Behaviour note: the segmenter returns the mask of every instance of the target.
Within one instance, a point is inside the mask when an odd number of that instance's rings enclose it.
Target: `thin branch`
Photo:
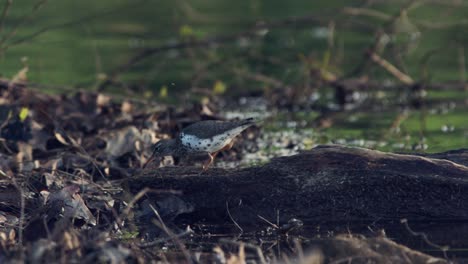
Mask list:
[[[118,224],[121,225],[122,221],[126,218],[135,204],[145,195],[152,190],[149,188],[144,188],[134,196],[132,200],[128,203],[126,208],[124,209],[119,217],[119,219],[117,219]]]
[[[392,75],[403,83],[407,85],[411,85],[415,83],[414,82],[412,78],[401,71],[389,62],[378,55],[374,52],[373,52],[369,55],[371,59],[371,60],[386,70]]]
[[[176,238],[178,239],[184,237],[188,235],[193,234],[193,231],[190,229],[188,229],[178,234],[176,234],[172,237],[162,238],[149,242],[138,244],[136,245],[140,248],[143,249],[151,247],[158,246],[162,243],[164,243],[170,240],[172,240]]]
[[[286,87],[287,85],[283,83],[283,82],[279,80],[262,74],[257,72],[258,73],[252,73],[248,71],[246,71],[240,70],[236,69],[231,70],[236,74],[246,78],[249,79],[267,84],[271,85],[276,88],[281,87]]]
[[[423,28],[430,29],[444,29],[453,27],[458,26],[464,26],[468,25],[468,20],[466,19],[460,19],[462,20],[451,22],[439,22],[437,23],[432,21],[420,20],[416,20],[414,21],[415,25],[419,26]]]
[[[465,53],[465,49],[463,45],[459,45],[458,50],[459,65],[460,77],[460,81],[461,83],[465,83],[465,88],[468,88],[468,85],[466,85],[466,68]]]
[[[20,27],[24,24],[30,21],[35,13],[48,1],[46,0],[41,0],[34,5],[31,12],[27,15],[25,15],[17,25],[10,32],[10,33],[5,35],[0,41],[0,46],[1,46],[7,41],[16,35],[17,32]],[[3,47],[0,50],[2,54],[6,49],[7,48]]]
[[[140,1],[128,4],[109,10],[105,12],[98,12],[76,19],[71,20],[66,22],[49,26],[41,29],[31,34],[13,41],[9,44],[4,46],[5,50],[12,46],[21,44],[25,42],[29,41],[48,31],[74,25],[79,24],[86,21],[87,22],[94,19],[99,18],[106,15],[112,14],[118,11],[127,10],[149,0],[140,0]]]
[[[382,12],[376,10],[365,8],[358,8],[346,7],[341,11],[345,14],[356,16],[363,16],[361,15],[377,18],[386,21],[392,19],[392,16],[386,14]]]
[[[273,227],[273,228],[277,229],[281,228],[279,227],[279,223],[277,224],[275,224],[268,220],[262,216],[261,215],[257,215],[258,218],[259,216],[259,218],[267,223]]]
[[[361,73],[369,64],[369,57],[367,54],[371,54],[376,52],[384,47],[382,44],[382,37],[387,35],[387,31],[391,31],[392,26],[401,16],[405,14],[407,10],[411,8],[419,2],[416,0],[412,0],[403,7],[402,7],[398,13],[396,13],[388,19],[387,19],[385,24],[383,25],[383,29],[376,30],[376,37],[373,43],[369,47],[364,50],[366,50],[366,55],[362,61],[348,74],[345,76],[348,77],[355,76]]]
[[[298,17],[291,17],[283,20],[267,23],[256,23],[251,29],[237,33],[226,35],[208,37],[204,39],[195,39],[174,43],[166,44],[152,48],[144,49],[132,57],[125,63],[118,66],[108,73],[107,80],[100,85],[99,90],[100,92],[107,86],[113,83],[118,75],[126,71],[136,64],[146,59],[159,53],[171,50],[180,50],[190,48],[209,47],[209,46],[235,42],[236,41],[243,38],[262,38],[268,29],[287,26],[323,22],[327,22],[326,16],[319,18],[313,15]]]
[[[448,259],[447,252],[449,250],[449,246],[443,246],[436,244],[428,239],[428,237],[426,233],[422,232],[416,232],[411,229],[408,223],[408,220],[406,219],[401,219],[400,222],[404,225],[407,230],[411,235],[421,237],[425,243],[429,244],[428,245],[438,249],[442,251],[445,258],[446,259]]]
[[[347,7],[342,10],[344,14],[356,16],[365,16],[379,19],[384,21],[388,21],[392,19],[392,16],[388,15],[383,12],[371,9],[365,8],[357,8]],[[415,19],[413,21],[415,25],[427,29],[441,29],[448,28],[456,26],[462,26],[468,24],[468,19],[462,19],[458,21],[448,22],[435,22],[431,20],[421,20]]]
[[[243,245],[247,248],[249,248],[255,250],[257,254],[259,263],[266,264],[267,262],[260,247],[256,245],[250,243],[244,242],[239,242],[226,239],[223,238],[218,241],[221,243],[230,244],[238,246]]]
[[[150,204],[150,207],[156,216],[158,220],[159,221],[153,221],[153,223],[163,230],[172,240],[179,248],[186,259],[188,263],[192,263],[192,258],[190,254],[190,253],[182,242],[177,235],[172,232],[166,225],[160,215],[158,211]]]
[[[244,232],[240,225],[234,220],[230,212],[229,208],[228,201],[226,201],[226,208],[228,215],[231,220],[240,231],[239,237],[240,236],[244,233],[242,232]]]
[[[0,34],[2,33],[4,25],[5,20],[7,16],[9,10],[12,4],[12,0],[7,0],[5,3],[4,10],[3,8],[2,14],[0,18]]]
[[[173,43],[167,44],[160,46],[152,48],[145,49],[135,55],[128,61],[112,70],[108,75],[107,80],[100,85],[99,90],[100,92],[108,85],[112,83],[117,76],[121,73],[126,71],[136,64],[156,54],[167,51],[172,50],[176,50],[190,48],[211,46],[217,44],[232,42],[242,37],[260,37],[260,35],[253,32],[242,32],[244,33],[223,36],[215,37],[208,38],[200,40],[191,40],[183,42]]]

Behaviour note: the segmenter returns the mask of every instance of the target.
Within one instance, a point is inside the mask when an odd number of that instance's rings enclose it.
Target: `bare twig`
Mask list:
[[[400,222],[404,225],[407,230],[411,235],[421,237],[425,243],[429,244],[428,245],[438,249],[442,251],[445,259],[448,259],[447,252],[449,250],[449,246],[443,246],[436,244],[428,239],[427,234],[423,232],[416,232],[411,229],[408,223],[408,220],[406,219],[401,219]]]
[[[243,242],[239,242],[227,239],[220,239],[220,241],[218,242],[222,243],[231,244],[239,246],[242,244],[243,245],[247,248],[254,249],[257,253],[259,260],[260,263],[265,264],[267,263],[262,251],[260,247],[252,244],[250,243]]]
[[[256,216],[259,217],[259,218],[267,223],[276,229],[279,229],[279,223],[278,225],[273,223],[265,218],[259,215]]]
[[[158,222],[154,221],[153,223],[159,227],[172,239],[174,243],[176,243],[183,254],[187,261],[187,263],[193,263],[190,253],[186,248],[182,242],[180,240],[165,224],[158,211],[150,204],[150,208],[151,208],[158,219]]]
[[[126,208],[124,209],[119,217],[118,222],[119,220],[119,224],[126,218],[135,204],[145,195],[152,190],[148,188],[144,188],[134,196],[132,200],[128,203]]]
[[[449,28],[457,26],[461,26],[468,25],[468,19],[462,19],[457,21],[451,22],[439,22],[437,23],[432,21],[420,20],[416,20],[414,21],[417,26],[428,29],[442,29]]]
[[[5,0],[4,10],[3,8],[2,14],[0,18],[0,34],[2,33],[4,25],[5,20],[8,14],[8,12],[12,4],[12,0],[7,0],[6,2]]]
[[[221,43],[232,42],[242,36],[247,37],[255,37],[254,32],[245,32],[240,34],[236,34],[218,37],[207,38],[202,40],[191,40],[183,42],[173,43],[168,44],[156,47],[143,50],[135,55],[127,62],[117,67],[109,73],[106,81],[101,84],[98,90],[101,91],[107,86],[110,85],[119,74],[126,71],[134,65],[145,59],[146,59],[156,54],[167,51],[177,49],[182,49],[198,47],[203,47]]]
[[[23,17],[19,23],[7,34],[0,40],[0,48],[4,43],[10,39],[15,36],[19,28],[24,24],[30,21],[35,13],[48,1],[46,0],[41,0],[34,5],[31,12],[27,15]],[[6,49],[7,48],[3,47],[0,50],[2,54]]]
[[[22,249],[23,247],[23,235],[25,219],[25,208],[26,204],[25,199],[25,195],[24,191],[22,187],[18,182],[15,176],[11,175],[10,180],[12,184],[17,190],[19,192],[20,204],[20,215],[18,225],[18,244]],[[24,250],[21,250],[21,259],[24,260]]]
[[[468,89],[468,84],[466,84],[466,68],[465,53],[465,49],[463,45],[459,45],[458,50],[459,65],[460,77],[460,82],[465,84],[465,89]]]
[[[97,76],[103,72],[102,67],[102,61],[101,56],[98,49],[98,43],[95,38],[90,37],[91,40],[92,38],[92,47],[94,55],[96,75],[96,79],[97,78],[99,77]],[[92,32],[93,33],[89,26],[85,25],[84,24],[85,31],[86,29],[87,34],[91,36]]]
[[[113,9],[109,10],[105,12],[98,12],[94,13],[75,19],[62,23],[48,26],[41,29],[37,31],[23,37],[10,41],[10,43],[2,47],[3,51],[4,51],[13,46],[21,44],[32,40],[40,35],[47,32],[51,30],[57,29],[82,23],[83,22],[92,20],[98,18],[123,10],[127,10],[132,7],[138,5],[149,0],[141,0],[139,1],[133,1],[129,4],[126,4]]]
[[[382,37],[387,35],[387,32],[391,32],[392,25],[403,15],[405,14],[408,9],[409,9],[419,1],[413,0],[407,3],[404,7],[402,7],[398,13],[396,13],[388,19],[386,21],[382,28],[376,31],[376,36],[374,42],[370,46],[365,49],[366,51],[364,58],[350,73],[345,76],[347,77],[356,76],[362,72],[369,64],[370,59],[368,55],[370,54],[377,53],[378,51],[383,49],[382,41]]]
[[[364,16],[376,18],[384,21],[388,21],[392,19],[392,16],[388,15],[383,12],[371,9],[365,8],[357,8],[347,7],[342,10],[344,14],[356,16]],[[414,24],[420,27],[427,29],[441,29],[453,27],[459,25],[468,25],[468,19],[462,19],[457,21],[449,22],[437,22],[426,20],[414,19]]]
[[[228,215],[229,216],[231,220],[240,231],[239,237],[240,236],[243,234],[243,230],[240,226],[233,218],[229,210],[228,200],[227,202],[226,200],[226,208]]]
[[[260,82],[271,85],[276,88],[281,87],[286,87],[286,84],[279,80],[262,74],[257,72],[253,73],[246,71],[235,69],[231,70],[236,74],[252,80]]]
[[[69,142],[71,146],[77,149],[79,153],[80,153],[91,162],[96,169],[103,180],[108,181],[104,174],[99,167],[97,163],[95,158],[94,158],[79,144],[70,136],[67,133],[56,120],[49,115],[46,111],[42,110],[40,110],[42,114],[50,120],[54,126],[54,129],[63,133],[63,135],[60,133],[55,133],[55,136],[64,136],[69,140],[65,140]]]
[[[165,242],[166,242],[175,238],[180,238],[184,237],[193,233],[193,231],[189,229],[177,234],[176,234],[172,237],[165,238],[161,238],[153,241],[139,244],[138,247],[143,249],[146,248],[153,247]]]
[[[371,17],[378,18],[385,21],[392,19],[392,16],[391,16],[379,11],[366,8],[360,8],[346,7],[341,11],[344,13],[349,15],[358,16],[363,15]]]
[[[178,50],[190,48],[208,47],[214,45],[229,43],[232,43],[243,38],[262,38],[265,34],[265,30],[268,30],[272,28],[311,23],[324,22],[326,16],[319,17],[312,15],[299,17],[291,17],[283,20],[267,23],[258,23],[248,30],[228,35],[215,36],[202,39],[195,39],[174,43],[167,44],[142,50],[125,63],[118,66],[108,73],[107,80],[100,85],[99,90],[100,92],[106,87],[114,82],[118,75],[126,71],[136,64],[154,55],[171,50]]]
[[[134,206],[140,199],[148,193],[159,193],[157,194],[166,193],[175,194],[179,194],[181,193],[177,191],[167,190],[157,190],[148,188],[144,188],[135,195],[132,199],[127,205],[126,207],[118,217],[117,215],[117,220],[119,224],[120,225],[123,220],[127,217]]]
[[[407,85],[410,85],[415,84],[414,83],[413,79],[409,76],[402,72],[388,61],[384,59],[374,52],[373,52],[369,55],[371,59],[371,60],[386,70],[392,75],[403,83]]]

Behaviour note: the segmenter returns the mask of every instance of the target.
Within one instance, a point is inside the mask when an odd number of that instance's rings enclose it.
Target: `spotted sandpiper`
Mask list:
[[[157,142],[155,146],[152,154],[144,166],[155,157],[168,156],[184,157],[192,155],[204,154],[208,154],[209,158],[203,165],[203,171],[206,171],[211,164],[218,153],[224,150],[228,150],[232,147],[234,138],[241,133],[241,132],[255,123],[254,118],[243,119],[245,120],[233,121],[225,121],[209,120],[197,122],[183,129],[176,139],[163,139]]]

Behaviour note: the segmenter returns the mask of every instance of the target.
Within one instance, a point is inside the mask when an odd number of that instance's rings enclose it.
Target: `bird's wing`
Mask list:
[[[245,120],[235,121],[223,121],[211,120],[201,121],[193,124],[183,129],[182,132],[186,134],[190,134],[195,135],[200,138],[210,138],[228,131],[233,130],[233,134],[237,134],[251,125],[255,124],[255,121],[250,118]]]

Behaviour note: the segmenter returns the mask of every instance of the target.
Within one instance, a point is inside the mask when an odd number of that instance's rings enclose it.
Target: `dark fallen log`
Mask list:
[[[275,222],[278,213],[280,222],[285,222],[294,217],[306,222],[331,221],[349,221],[398,220],[406,218],[412,221],[423,220],[463,221],[468,220],[468,167],[443,159],[434,159],[420,156],[385,153],[366,149],[337,146],[321,146],[294,156],[277,158],[263,166],[229,170],[214,168],[199,176],[200,169],[191,167],[166,167],[149,172],[142,176],[128,179],[128,187],[134,194],[145,188],[180,190],[182,194],[176,202],[170,203],[173,208],[161,208],[188,222],[205,221],[219,223],[230,222],[232,217],[235,221],[244,225],[263,223],[259,216]],[[148,195],[156,203],[171,200],[167,195]],[[459,151],[460,157],[466,156],[467,150]],[[451,159],[456,160],[454,152],[449,152]]]

